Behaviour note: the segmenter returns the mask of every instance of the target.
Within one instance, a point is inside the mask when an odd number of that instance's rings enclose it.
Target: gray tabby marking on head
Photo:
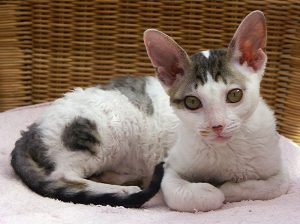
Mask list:
[[[44,173],[49,174],[55,169],[55,164],[47,159],[47,152],[48,150],[42,141],[42,137],[41,132],[37,125],[35,123],[28,127],[28,131],[24,132],[21,132],[22,137],[17,141],[15,145],[15,149],[12,153],[12,160],[11,162],[13,167],[21,167],[23,170],[23,172],[32,173],[31,169],[35,166],[28,165],[26,160],[17,160],[16,157],[31,157],[38,167],[42,170],[34,171],[34,173],[46,172]],[[28,176],[32,176],[32,181],[36,181],[35,177],[31,175]]]
[[[199,85],[205,85],[208,81],[209,77],[216,82],[223,82],[224,84],[228,84],[236,81],[240,83],[244,81],[245,78],[241,75],[235,72],[230,68],[226,49],[216,49],[203,52],[199,52],[195,54],[190,57],[191,62],[191,67],[189,72],[184,77],[178,85],[173,87],[170,91],[170,96],[172,104],[180,108],[184,108],[183,101],[186,94],[190,94],[193,90],[198,88]]]
[[[227,66],[227,50],[225,49],[218,49],[214,50],[210,50],[207,58],[202,52],[199,52],[191,56],[191,60],[193,63],[193,72],[197,79],[199,79],[202,85],[204,85],[208,80],[208,75],[210,75],[213,80],[217,82],[222,81],[226,84],[227,83],[229,82],[228,78],[230,78],[231,74]]]
[[[130,102],[140,110],[144,112],[149,115],[152,115],[154,111],[152,100],[147,94],[145,90],[146,86],[146,77],[137,77],[130,76],[126,77],[119,77],[112,80],[108,85],[100,87],[103,89],[107,89],[108,90],[112,89],[116,89],[122,93],[123,95],[127,97]]]
[[[93,154],[95,154],[95,147],[100,144],[100,136],[97,130],[97,126],[96,126],[95,122],[91,121],[88,119],[81,117],[76,117],[75,119],[64,128],[61,138],[64,145],[66,147],[71,150],[77,150],[88,151]]]

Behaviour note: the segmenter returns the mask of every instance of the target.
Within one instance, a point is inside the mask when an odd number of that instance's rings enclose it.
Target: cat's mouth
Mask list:
[[[217,142],[225,142],[231,139],[231,136],[225,136],[221,134],[217,134],[211,135],[213,134],[209,131],[207,130],[203,130],[201,131],[200,132],[201,136],[207,138],[209,138],[210,141]]]
[[[231,139],[231,136],[226,136],[219,135],[215,136],[211,139],[216,142],[222,143],[226,142]]]
[[[231,139],[232,136],[228,136],[227,134],[227,136],[223,134],[217,134],[210,132],[212,131],[206,130],[201,130],[200,133],[201,136],[207,139],[211,142],[222,143],[224,143]]]

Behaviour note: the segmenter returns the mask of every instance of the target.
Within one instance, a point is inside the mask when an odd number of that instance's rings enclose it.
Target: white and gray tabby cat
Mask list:
[[[121,77],[112,81],[109,85],[90,88],[84,90],[79,88],[72,92],[66,94],[63,98],[56,100],[38,120],[28,128],[27,132],[22,132],[22,136],[16,143],[12,155],[11,163],[15,171],[30,189],[44,196],[58,199],[66,202],[131,207],[139,207],[151,198],[159,191],[164,169],[162,163],[167,151],[173,144],[175,137],[175,131],[178,121],[169,105],[169,99],[156,77]]]
[[[112,81],[109,85],[76,90],[55,101],[48,109],[18,140],[12,153],[12,167],[28,187],[41,195],[75,203],[138,207],[155,195],[159,189],[161,181],[164,197],[170,208],[182,211],[209,210],[218,208],[226,201],[235,201],[247,199],[270,199],[285,193],[288,188],[288,177],[282,169],[274,116],[259,95],[259,85],[263,75],[267,58],[263,50],[266,42],[266,28],[263,13],[256,11],[246,17],[238,29],[227,51],[223,49],[204,51],[188,57],[185,51],[168,36],[156,30],[147,30],[144,35],[144,42],[151,61],[157,72],[157,77],[124,77]],[[162,163],[169,149],[164,178]]]

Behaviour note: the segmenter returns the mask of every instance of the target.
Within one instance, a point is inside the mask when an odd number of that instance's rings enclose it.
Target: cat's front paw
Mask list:
[[[237,183],[227,182],[226,182],[219,188],[223,193],[225,197],[225,202],[235,202],[243,200],[240,197],[241,193],[238,187],[237,188]]]
[[[190,187],[190,189],[196,197],[195,198],[195,205],[193,210],[196,211],[207,211],[219,209],[223,204],[225,198],[224,197],[223,193],[217,188],[210,184],[206,183],[192,183]]]
[[[206,183],[190,183],[186,184],[179,189],[176,189],[175,195],[173,194],[166,194],[164,193],[166,202],[169,207],[175,210],[180,211],[190,212],[207,211],[215,210],[219,208],[223,205],[224,200],[224,196],[222,192],[217,188],[210,184]]]

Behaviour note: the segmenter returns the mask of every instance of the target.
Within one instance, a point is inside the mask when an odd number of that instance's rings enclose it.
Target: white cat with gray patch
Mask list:
[[[159,189],[162,178],[162,189],[165,200],[169,207],[180,211],[207,211],[221,207],[224,201],[237,201],[251,199],[271,199],[287,192],[288,186],[288,176],[282,167],[274,116],[259,94],[259,87],[264,71],[267,58],[264,52],[266,41],[266,25],[262,12],[254,11],[242,22],[228,48],[201,52],[189,57],[184,50],[169,37],[157,30],[147,30],[144,35],[144,40],[148,54],[157,72],[157,77],[125,77],[114,80],[110,85],[76,90],[55,101],[48,109],[22,136],[17,142],[12,154],[12,167],[29,188],[42,195],[68,202],[133,207],[138,207],[151,198]],[[162,162],[170,148],[164,178]]]
[[[155,30],[146,30],[144,39],[148,54],[160,80],[170,96],[171,105],[180,120],[176,142],[170,151],[165,166],[165,172],[162,182],[162,190],[166,203],[170,208],[181,211],[207,211],[220,208],[224,202],[231,202],[245,200],[265,200],[274,198],[286,193],[289,185],[289,177],[282,164],[275,119],[273,113],[260,96],[260,83],[262,79],[267,61],[267,57],[264,50],[266,45],[266,25],[263,13],[259,11],[254,11],[247,16],[240,25],[229,45],[228,49],[220,49],[201,52],[189,57],[185,51],[172,39],[166,35]]]
[[[121,77],[112,81],[109,85],[90,88],[84,90],[80,88],[66,94],[63,98],[56,100],[34,124],[30,126],[28,131],[22,133],[22,137],[18,140],[12,153],[12,167],[30,189],[44,196],[55,198],[68,202],[87,204],[94,204],[131,207],[139,207],[158,192],[163,174],[163,167],[161,162],[165,158],[166,152],[173,144],[175,137],[175,131],[178,121],[169,105],[169,99],[156,77]]]

